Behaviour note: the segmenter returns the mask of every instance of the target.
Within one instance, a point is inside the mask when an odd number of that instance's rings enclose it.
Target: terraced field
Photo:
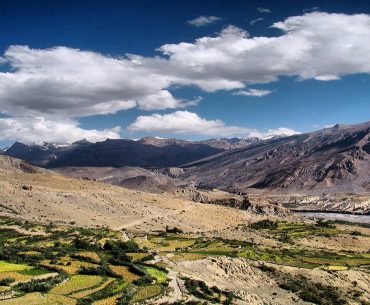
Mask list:
[[[78,291],[86,290],[86,289],[98,286],[103,282],[103,278],[99,276],[87,275],[74,275],[69,279],[51,290],[50,293],[54,294],[65,295],[70,295]]]
[[[38,226],[38,230],[44,233],[36,237],[27,234],[34,229],[33,224],[23,223],[10,219],[0,218],[1,222],[16,229],[9,229],[0,231],[0,254],[2,259],[0,263],[0,304],[31,305],[58,305],[115,304],[128,297],[132,298],[145,299],[155,296],[163,292],[167,283],[166,272],[157,269],[153,266],[145,265],[145,260],[153,258],[150,253],[142,249],[133,241],[124,242],[120,238],[121,234],[106,229],[96,230],[51,226]],[[17,243],[20,239],[23,243]]]
[[[76,300],[63,296],[58,295],[46,294],[42,294],[38,292],[34,292],[36,293],[29,293],[21,297],[6,300],[2,300],[0,304],[9,305],[44,305],[76,305]]]
[[[191,234],[161,232],[146,236],[140,235],[128,241],[121,240],[122,234],[106,229],[93,229],[37,225],[37,229],[41,234],[34,236],[29,234],[36,225],[4,218],[0,218],[0,222],[14,228],[0,231],[0,303],[18,305],[118,305],[149,302],[159,299],[165,304],[184,304],[188,301],[195,300],[200,303],[237,304],[238,299],[246,296],[251,292],[247,290],[237,296],[230,290],[238,285],[254,292],[260,290],[247,287],[255,281],[274,286],[259,293],[263,293],[262,304],[283,304],[275,301],[274,293],[287,294],[299,304],[304,304],[305,295],[320,295],[320,289],[334,294],[329,301],[315,304],[335,305],[336,289],[344,296],[343,300],[356,300],[351,303],[363,305],[370,300],[370,291],[366,286],[370,281],[369,271],[370,261],[370,242],[367,251],[344,250],[334,251],[327,247],[302,247],[302,240],[324,238],[342,238],[340,240],[370,241],[369,231],[358,227],[343,228],[333,223],[297,223],[264,221],[248,226],[237,227],[242,231],[263,236],[265,243],[217,237],[208,237]],[[321,274],[315,280],[327,278],[331,282],[350,283],[351,287],[341,292],[340,287],[328,286],[325,282],[318,284],[300,274],[311,275]],[[297,280],[300,284],[300,291],[294,292],[293,284]],[[234,261],[244,267],[233,267]],[[241,272],[235,279],[233,272]],[[248,282],[242,277],[249,275]],[[221,282],[224,271],[225,281]],[[203,275],[205,282],[199,280]],[[212,277],[212,271],[218,276]]]

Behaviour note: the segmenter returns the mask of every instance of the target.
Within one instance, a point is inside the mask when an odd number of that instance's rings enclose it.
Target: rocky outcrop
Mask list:
[[[289,210],[284,208],[283,206],[276,202],[272,202],[268,200],[260,198],[251,198],[246,195],[236,195],[224,192],[212,191],[208,192],[204,192],[193,189],[177,189],[172,193],[176,196],[174,197],[190,200],[195,202],[220,205],[227,206],[239,209],[248,211],[259,215],[280,216],[287,216],[290,214]]]

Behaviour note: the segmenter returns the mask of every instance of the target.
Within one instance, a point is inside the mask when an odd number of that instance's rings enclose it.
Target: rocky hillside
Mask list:
[[[316,192],[366,192],[370,191],[369,171],[370,167],[370,122],[351,126],[338,125],[315,132],[259,142],[244,148],[230,150],[183,166],[185,172],[181,177],[193,180],[195,185],[202,188],[214,188],[238,191],[244,191],[249,188],[268,190]]]

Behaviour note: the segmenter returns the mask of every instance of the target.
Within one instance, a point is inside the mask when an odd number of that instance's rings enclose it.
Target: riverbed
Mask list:
[[[356,223],[361,223],[370,224],[370,215],[359,215],[340,213],[335,213],[315,212],[294,212],[298,215],[309,218],[318,218],[328,220],[335,220],[346,221]]]

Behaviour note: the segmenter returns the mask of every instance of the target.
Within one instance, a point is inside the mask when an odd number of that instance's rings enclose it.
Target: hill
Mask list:
[[[252,215],[247,212],[222,206],[197,203],[172,196],[168,194],[152,194],[128,189],[91,180],[69,178],[54,172],[37,168],[17,159],[0,156],[0,215],[10,216],[26,220],[35,221],[43,223],[72,224],[83,226],[108,226],[115,229],[127,228],[131,230],[144,231],[162,230],[167,226],[173,227],[175,226],[187,231],[213,231],[222,232],[228,229],[231,223],[236,226],[245,222]]]
[[[283,192],[311,192],[315,193],[330,192],[358,192],[365,193],[370,191],[369,169],[370,137],[370,122],[352,126],[338,125],[315,132],[259,142],[243,148],[226,151],[182,166],[186,170],[182,177],[187,179],[191,178],[199,188],[215,188],[234,191],[245,191],[250,188]]]

